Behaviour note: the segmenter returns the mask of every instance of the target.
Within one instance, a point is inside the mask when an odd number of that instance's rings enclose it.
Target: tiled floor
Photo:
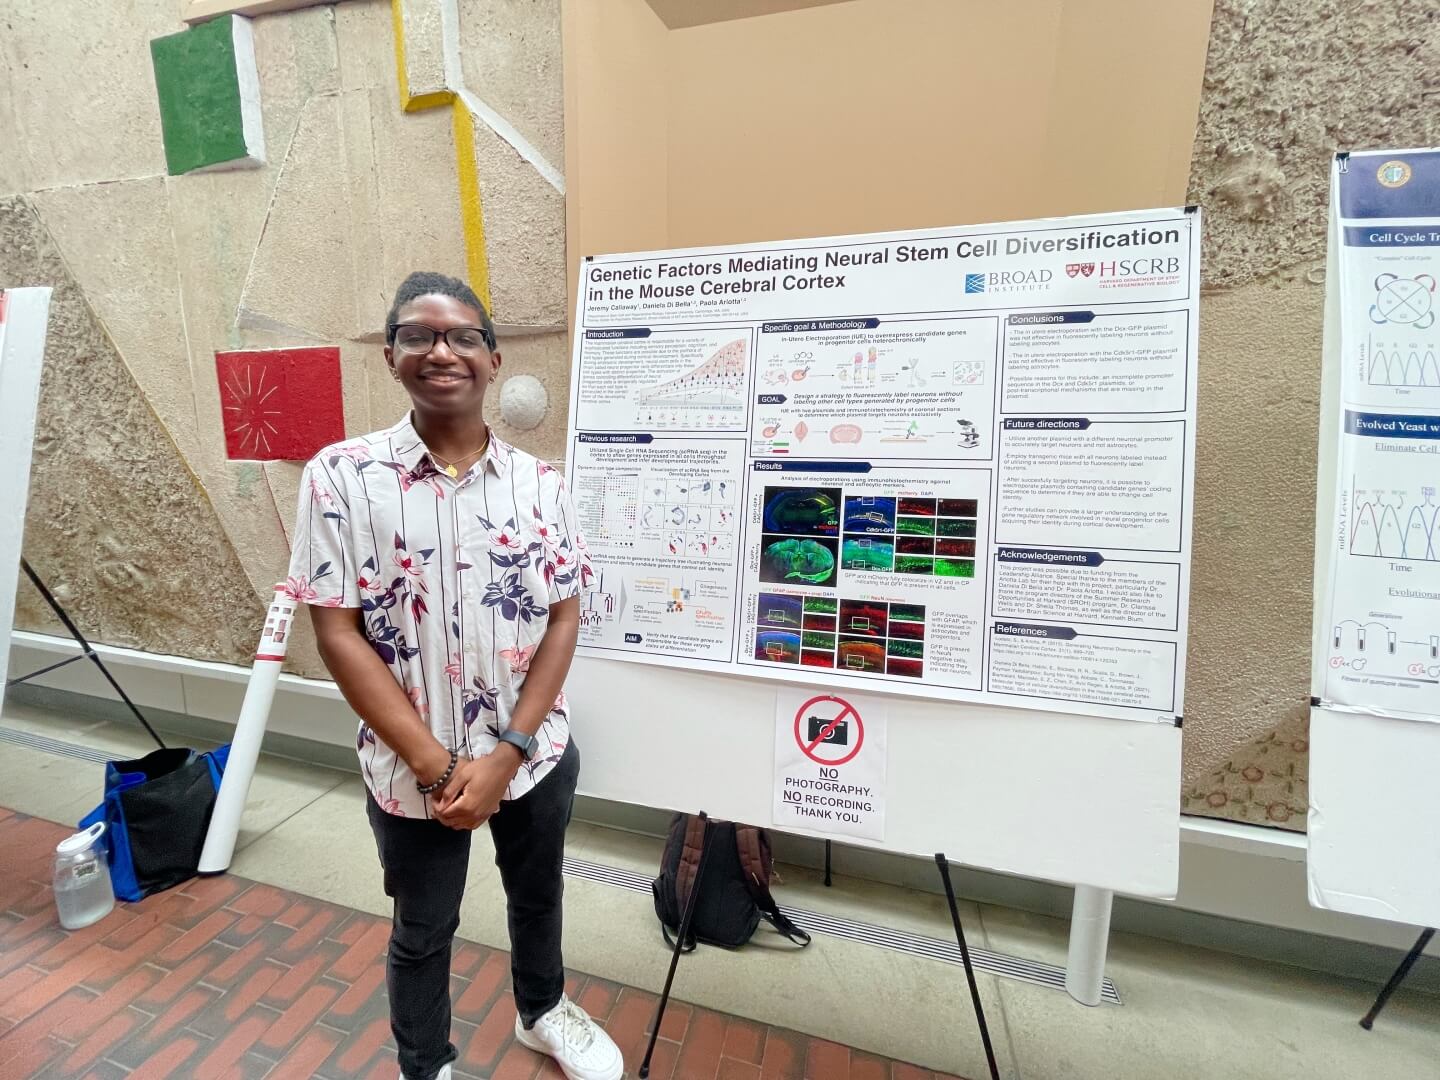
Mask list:
[[[1440,998],[1402,987],[1372,1033],[1356,1024],[1377,993],[1375,984],[1128,933],[1114,932],[1107,967],[1125,1004],[1087,1009],[1057,990],[980,973],[979,985],[1004,1080],[1440,1080]],[[692,1012],[690,1039],[715,1031],[716,1014],[748,1020],[736,1030],[763,1030],[770,1023],[866,1051],[850,1055],[858,1076],[885,1076],[869,1055],[904,1059],[943,1072],[979,1078],[987,1072],[962,972],[948,962],[826,934],[802,952],[763,932],[743,950],[702,949],[681,965],[676,994],[715,1013]],[[238,875],[306,899],[317,912],[354,909],[368,918],[388,913],[360,783],[353,774],[263,755],[250,795],[233,869]],[[99,801],[102,772],[92,756],[133,757],[147,750],[147,737],[132,723],[103,721],[76,709],[20,704],[13,695],[4,704],[0,733],[56,739],[49,750],[0,739],[0,803],[39,819],[72,824]],[[634,987],[615,1003],[660,990],[668,958],[647,893],[567,876],[565,955],[571,966]],[[943,896],[838,874],[829,889],[815,871],[785,865],[777,894],[783,904],[944,940],[953,932]],[[960,902],[971,946],[1054,964],[1066,962],[1067,922],[1000,906]],[[487,832],[476,833],[459,935],[481,947],[503,949],[507,941],[502,894]],[[644,875],[654,873],[662,840],[576,820],[566,838],[570,857]],[[18,1041],[0,1036],[0,1080],[17,1080],[30,1074],[2,1061]],[[0,847],[0,910],[14,879],[7,852]],[[90,1024],[90,1008],[65,1031],[88,1037],[116,1016]],[[717,1062],[699,1077],[758,1075],[738,1062],[720,1075]],[[777,1063],[794,1036],[765,1037]],[[0,924],[0,980],[6,963],[9,919]],[[94,995],[66,982],[69,1009]],[[178,1076],[197,1075],[198,1042]],[[120,1076],[116,1066],[101,1064],[80,1075]],[[814,1066],[825,1073],[828,1049],[820,1049]],[[92,761],[66,753],[66,747],[87,749]],[[231,1067],[231,1075],[244,1076],[243,1055]],[[272,1009],[263,993],[252,1009]],[[0,981],[0,1018],[7,985]],[[925,1076],[902,1068],[895,1075]]]
[[[0,1077],[176,1078],[395,1078],[396,1068],[386,1011],[383,962],[389,924],[375,916],[230,875],[202,880],[117,910],[93,927],[71,934],[58,927],[48,883],[54,845],[69,829],[0,809]],[[666,1014],[651,1071],[655,1080],[743,1080],[747,1078],[936,1080],[939,1074],[676,1001]],[[455,1041],[461,1052],[456,1077],[514,1080],[561,1075],[553,1065],[515,1043],[506,953],[467,942],[458,948],[454,962]],[[617,1040],[633,1073],[641,1058],[656,1002],[654,995],[602,979],[572,976],[569,991]]]

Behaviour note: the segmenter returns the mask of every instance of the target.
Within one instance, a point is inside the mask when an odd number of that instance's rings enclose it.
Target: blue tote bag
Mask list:
[[[116,899],[135,902],[152,893],[173,887],[195,877],[214,804],[230,749],[228,745],[203,754],[186,748],[161,749],[137,760],[106,763],[104,801],[78,824],[82,830],[102,820],[107,825],[108,859]]]

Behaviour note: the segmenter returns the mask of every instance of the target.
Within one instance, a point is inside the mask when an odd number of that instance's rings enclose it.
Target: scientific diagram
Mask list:
[[[645,483],[644,501],[639,513],[639,530],[644,543],[649,549],[673,556],[689,556],[699,558],[727,558],[733,553],[738,527],[735,507],[736,483],[731,477],[652,477]]]
[[[1420,489],[1420,499],[1417,503],[1409,492],[1386,489],[1368,490],[1352,486],[1353,515],[1349,549],[1351,555],[1403,560],[1440,561],[1440,546],[1435,535],[1440,507],[1434,503],[1436,488],[1427,486]]]
[[[1371,676],[1425,682],[1440,682],[1440,634],[1427,635],[1424,640],[1401,639],[1400,632],[1383,622],[1346,619],[1336,624],[1331,633],[1332,652],[1329,661],[1330,669],[1337,671],[1345,669]]]
[[[926,630],[924,605],[767,593],[759,594],[754,655],[756,660],[780,664],[792,664],[821,669],[840,669],[870,674],[883,674],[923,678]]]
[[[581,626],[586,628],[597,627],[606,622],[612,622],[625,612],[625,591],[623,579],[620,584],[618,596],[607,589],[603,570],[593,582],[590,588],[582,593],[580,620]]]
[[[837,577],[842,489],[827,487],[765,487],[761,507],[760,580],[767,583],[832,587]]]
[[[751,453],[764,456],[927,458],[980,458],[988,455],[994,390],[991,385],[998,347],[998,326],[993,318],[881,323],[877,328],[847,333],[776,333],[763,335],[757,348],[756,407],[751,422]]]
[[[594,498],[583,500],[580,506],[582,528],[590,542],[607,544],[622,548],[633,548],[637,542],[637,527],[640,511],[641,474],[637,472],[612,471],[599,478],[600,489]]]
[[[712,354],[705,362],[681,375],[640,389],[634,394],[636,423],[647,428],[676,428],[695,429],[732,427],[743,414],[748,359],[747,340],[742,338],[730,342]]]
[[[1418,330],[1427,329],[1435,324],[1433,300],[1437,285],[1436,279],[1427,273],[1411,277],[1401,277],[1392,273],[1382,273],[1374,279],[1375,300],[1368,312],[1371,322],[1379,325],[1390,324],[1408,325]]]
[[[1393,339],[1376,338],[1372,335],[1367,341],[1366,381],[1373,386],[1380,386],[1440,389],[1440,365],[1437,361],[1437,346],[1435,342],[1418,342]]]
[[[976,499],[900,498],[856,495],[845,497],[841,566],[847,570],[957,578],[974,578],[978,511]]]

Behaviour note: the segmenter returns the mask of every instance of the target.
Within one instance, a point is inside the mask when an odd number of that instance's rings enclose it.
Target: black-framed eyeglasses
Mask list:
[[[404,353],[415,355],[424,355],[432,350],[438,338],[443,337],[451,351],[457,356],[472,357],[480,355],[487,351],[493,352],[496,344],[493,334],[483,327],[454,327],[442,332],[423,324],[413,323],[394,323],[389,326],[393,347]]]

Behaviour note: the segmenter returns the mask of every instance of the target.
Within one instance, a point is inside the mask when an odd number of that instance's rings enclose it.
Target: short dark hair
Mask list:
[[[489,348],[493,351],[497,345],[493,321],[486,307],[469,285],[459,279],[436,272],[416,271],[408,275],[398,288],[386,320],[386,343],[394,345],[395,327],[400,309],[421,296],[430,295],[441,295],[453,298],[476,310],[480,315],[480,321]]]

